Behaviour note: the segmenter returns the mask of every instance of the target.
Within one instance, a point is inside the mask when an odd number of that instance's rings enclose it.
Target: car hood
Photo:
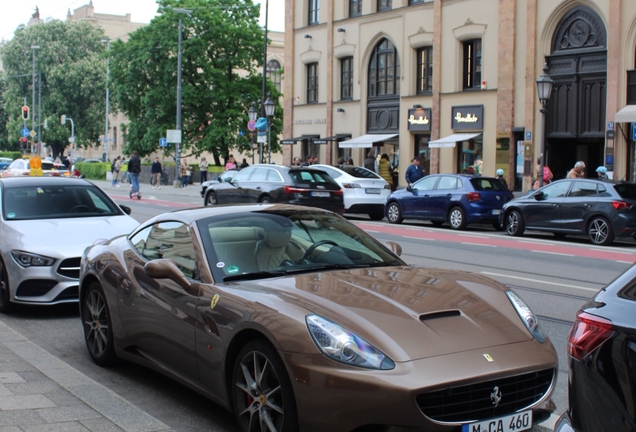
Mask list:
[[[135,219],[126,215],[119,216],[51,219],[12,221],[5,221],[2,230],[2,243],[6,251],[10,249],[17,249],[45,255],[54,258],[76,257],[81,255],[85,248],[92,245],[97,239],[110,239],[114,237],[129,233],[139,225]]]
[[[506,287],[486,277],[465,272],[409,267],[385,267],[316,273],[250,282],[238,282],[249,285],[256,292],[266,292],[331,320],[352,331],[381,350],[395,361],[407,361],[531,340],[532,338],[505,294]],[[276,308],[276,304],[271,302],[270,307]]]

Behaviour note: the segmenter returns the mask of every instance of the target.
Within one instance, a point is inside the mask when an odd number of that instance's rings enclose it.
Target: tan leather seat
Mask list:
[[[269,271],[277,269],[284,260],[292,260],[286,251],[290,244],[291,234],[291,230],[267,230],[265,234],[265,239],[257,242],[255,252],[255,258],[260,271]]]

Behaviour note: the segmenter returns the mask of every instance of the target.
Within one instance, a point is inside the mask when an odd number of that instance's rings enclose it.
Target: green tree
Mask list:
[[[74,120],[76,145],[82,147],[95,146],[104,130],[106,72],[105,50],[102,41],[105,37],[102,29],[94,26],[87,21],[68,22],[56,20],[51,20],[31,26],[22,26],[17,29],[13,39],[4,45],[1,55],[5,73],[6,84],[3,96],[4,108],[8,115],[6,124],[9,143],[17,143],[23,123],[20,110],[26,99],[32,115],[37,112],[38,78],[36,74],[36,107],[32,107],[32,45],[40,46],[36,51],[36,69],[42,72],[41,86],[42,102],[41,122],[48,118],[49,129],[42,128],[42,141],[53,149],[53,156],[62,153],[68,145],[71,129],[70,123],[61,126],[59,119],[63,113]],[[27,120],[26,126],[31,129],[31,120]]]
[[[178,23],[180,17],[183,23],[182,62],[182,153],[199,156],[204,151],[212,153],[217,164],[233,149],[243,150],[249,148],[249,135],[246,128],[250,103],[261,99],[261,75],[256,71],[262,64],[263,32],[258,23],[259,7],[252,4],[252,0],[159,0],[159,15],[147,26],[136,30],[127,42],[116,41],[111,47],[111,73],[117,99],[120,107],[130,121],[127,127],[127,153],[136,150],[143,156],[157,150],[159,139],[170,129],[176,129],[177,60],[178,46]],[[192,10],[190,15],[179,14],[172,10],[172,6]],[[272,134],[274,138],[282,128],[282,122],[276,119]],[[278,101],[279,94],[269,82],[272,99]],[[277,142],[272,149],[279,150]],[[278,114],[282,112],[279,105]]]

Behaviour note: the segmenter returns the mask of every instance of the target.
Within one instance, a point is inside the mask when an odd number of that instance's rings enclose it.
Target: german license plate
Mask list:
[[[318,197],[330,197],[330,193],[329,192],[325,192],[319,191],[318,192],[314,191],[312,193],[311,191],[311,196]]]
[[[493,209],[492,212],[493,215],[499,215],[501,212],[501,210],[499,209]]]
[[[380,192],[381,192],[379,188],[366,188],[365,191],[368,194],[380,194]]]
[[[517,432],[531,429],[532,425],[532,409],[515,414],[483,421],[462,425],[462,432]]]

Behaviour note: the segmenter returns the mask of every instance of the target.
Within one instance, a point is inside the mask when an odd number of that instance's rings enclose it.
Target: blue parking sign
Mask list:
[[[30,132],[28,128],[24,127],[21,131],[21,135],[22,137],[26,137],[29,136],[29,132]]]

